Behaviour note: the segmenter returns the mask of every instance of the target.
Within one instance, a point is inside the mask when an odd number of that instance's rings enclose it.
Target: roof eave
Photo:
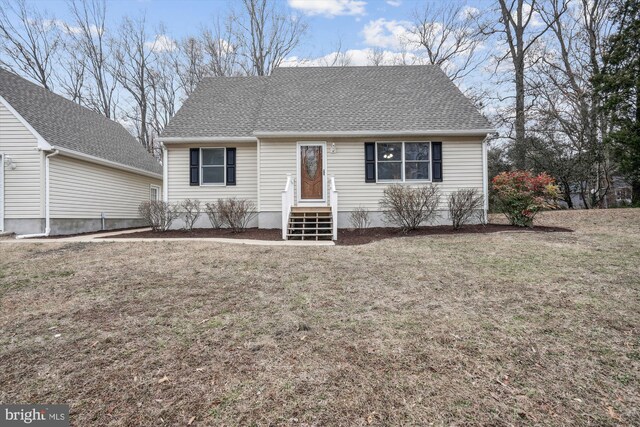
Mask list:
[[[162,173],[157,173],[143,169],[130,166],[120,163],[108,160],[76,151],[57,146],[50,146],[49,150],[58,150],[61,155],[86,161],[93,163],[142,175],[162,180]]]
[[[388,137],[395,136],[399,137],[410,136],[485,136],[488,134],[495,133],[496,129],[484,128],[472,129],[458,130],[454,129],[444,130],[422,130],[377,131],[373,130],[357,131],[315,131],[311,132],[289,131],[285,132],[281,131],[255,131],[254,135],[259,138],[290,137]]]
[[[213,136],[209,137],[161,137],[157,139],[163,143],[204,143],[211,142],[209,143],[222,142],[256,142],[257,138],[254,136],[233,136],[228,137]]]

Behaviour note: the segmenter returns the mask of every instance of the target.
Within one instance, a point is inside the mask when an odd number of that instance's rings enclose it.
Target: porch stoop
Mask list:
[[[333,220],[331,207],[292,207],[290,213],[287,234],[287,240],[333,240]]]

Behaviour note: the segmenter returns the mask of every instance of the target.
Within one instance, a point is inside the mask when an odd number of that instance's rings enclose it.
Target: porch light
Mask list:
[[[336,147],[335,142],[332,142],[330,148],[330,152],[331,154],[335,154],[336,152]]]

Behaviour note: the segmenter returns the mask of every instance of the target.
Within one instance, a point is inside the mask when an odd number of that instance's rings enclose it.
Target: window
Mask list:
[[[153,185],[151,185],[150,188],[150,200],[152,201],[156,201],[160,200],[160,187]]]
[[[201,148],[201,184],[225,184],[225,148]]]
[[[378,142],[376,151],[377,157],[377,177],[379,181],[428,181],[430,178],[430,142]]]

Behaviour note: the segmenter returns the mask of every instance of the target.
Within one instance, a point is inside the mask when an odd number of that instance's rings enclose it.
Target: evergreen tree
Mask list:
[[[597,91],[602,99],[604,112],[610,117],[612,129],[608,136],[607,141],[611,146],[620,170],[631,183],[633,187],[633,203],[640,201],[640,0],[616,0],[614,8],[613,18],[617,26],[617,31],[608,41],[604,58],[604,66],[601,73],[595,77],[594,81]]]

